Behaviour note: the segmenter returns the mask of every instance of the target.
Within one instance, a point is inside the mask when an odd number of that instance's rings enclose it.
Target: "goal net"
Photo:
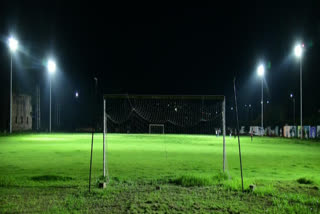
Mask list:
[[[104,143],[106,137],[106,133],[149,134],[192,134],[215,135],[220,132],[221,140],[221,150],[223,150],[223,171],[225,167],[225,96],[216,95],[204,95],[206,96],[184,95],[110,95],[104,95],[103,110],[104,117],[103,134]]]

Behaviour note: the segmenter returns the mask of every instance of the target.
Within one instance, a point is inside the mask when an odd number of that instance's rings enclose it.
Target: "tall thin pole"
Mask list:
[[[49,107],[49,131],[51,134],[51,77],[48,78],[50,78],[49,81],[50,93],[49,97],[50,95],[50,101],[49,104],[50,102]]]
[[[238,138],[239,155],[240,163],[241,178],[242,190],[243,191],[244,191],[243,176],[242,164],[241,149],[240,143],[239,128],[238,110],[237,102],[236,89],[236,80],[234,77],[234,92],[236,113],[237,130]]]
[[[105,180],[106,176],[106,160],[105,145],[106,141],[105,143],[106,126],[106,101],[107,100],[103,99],[103,176]]]
[[[295,119],[295,98],[293,98],[293,118],[294,126],[296,124]]]
[[[263,76],[261,79],[261,126],[263,130]]]
[[[11,54],[11,59],[10,74],[10,112],[9,127],[9,131],[11,135],[12,131],[12,51]]]
[[[222,121],[223,137],[223,172],[225,172],[225,168],[226,152],[225,137],[226,132],[226,128],[225,113],[226,110],[225,105],[225,96],[222,104]]]
[[[300,119],[301,131],[300,135],[302,140],[303,138],[303,123],[302,108],[302,95],[303,97],[302,90],[302,55],[300,58]]]
[[[95,129],[96,128],[92,127],[92,133],[91,148],[90,162],[89,177],[89,194],[91,191],[91,182],[92,166],[92,160],[93,156],[92,158],[93,152],[93,147],[94,135]]]

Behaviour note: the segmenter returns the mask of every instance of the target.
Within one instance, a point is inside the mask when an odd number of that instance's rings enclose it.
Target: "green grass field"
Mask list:
[[[227,173],[222,173],[222,138],[213,136],[187,135],[141,135],[111,134],[107,136],[108,151],[107,156],[110,181],[106,189],[99,189],[97,185],[102,176],[102,135],[96,133],[94,143],[92,182],[92,193],[88,194],[88,181],[91,134],[19,134],[0,137],[0,213],[14,213],[19,212],[36,213],[66,213],[70,212],[91,213],[139,213],[144,212],[208,213],[320,213],[320,142],[312,141],[301,141],[296,139],[264,138],[255,137],[252,143],[249,137],[241,137],[245,193],[241,191],[238,146],[236,139],[227,137]],[[249,191],[249,184],[257,185],[253,192]]]

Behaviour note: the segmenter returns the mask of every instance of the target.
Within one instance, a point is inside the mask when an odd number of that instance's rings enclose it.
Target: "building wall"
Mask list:
[[[14,93],[13,97],[12,110],[12,127],[13,131],[23,131],[32,130],[32,109],[31,96],[27,95],[15,95]]]

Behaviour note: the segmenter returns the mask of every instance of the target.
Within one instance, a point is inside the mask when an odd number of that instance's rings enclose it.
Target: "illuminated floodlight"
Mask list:
[[[299,58],[301,57],[302,53],[302,47],[299,43],[299,45],[296,45],[294,49],[295,56]]]
[[[293,98],[293,94],[290,94],[290,98]]]
[[[79,97],[79,93],[77,91],[75,94],[76,99],[77,98]]]
[[[52,60],[48,60],[47,67],[47,68],[49,72],[50,73],[54,73],[56,69],[56,65],[54,61]]]
[[[265,72],[264,67],[263,65],[259,65],[257,70],[258,76],[264,76],[264,70]]]
[[[14,37],[10,37],[8,40],[8,44],[10,51],[15,52],[18,48],[18,42]]]

